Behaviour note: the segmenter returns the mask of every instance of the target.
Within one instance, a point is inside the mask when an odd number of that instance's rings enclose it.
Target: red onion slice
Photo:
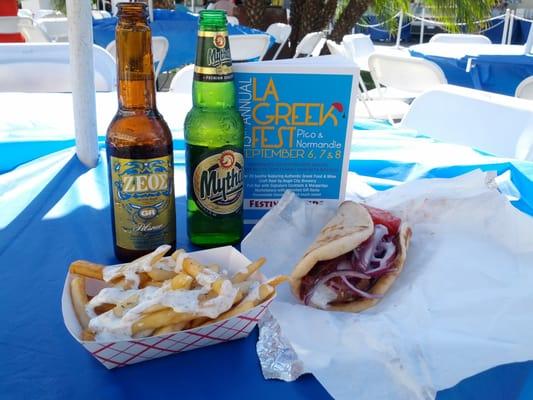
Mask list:
[[[350,289],[351,290],[356,293],[362,297],[372,299],[382,298],[384,296],[382,295],[372,294],[357,288],[351,284],[345,276],[340,277],[343,281]]]
[[[398,270],[397,268],[393,268],[389,265],[385,265],[385,266],[378,268],[367,273],[374,279],[378,278],[387,273],[390,273]]]
[[[331,279],[336,277],[340,277],[344,276],[347,277],[351,277],[363,279],[368,279],[372,278],[368,275],[356,271],[350,270],[345,270],[341,271],[338,271],[328,274],[320,279],[317,283],[317,285],[321,283],[325,283]]]
[[[391,267],[391,261],[393,261],[396,251],[396,247],[394,243],[390,242],[384,242],[380,244],[385,248],[385,254],[380,258],[373,256],[370,262],[374,262],[378,263],[378,266],[372,269],[368,269],[364,272],[374,278],[377,272],[383,272]]]
[[[339,271],[353,271],[352,266],[352,264],[347,260],[343,260],[338,264],[337,269]]]
[[[347,286],[352,291],[358,295],[364,298],[375,299],[384,297],[381,295],[377,295],[371,294],[360,289],[351,284],[346,277],[352,277],[362,279],[370,279],[370,276],[354,271],[348,270],[344,270],[331,273],[325,276],[318,281],[307,294],[304,299],[304,304],[308,305],[313,295],[316,290],[320,285],[325,284],[331,279],[338,277],[340,277]]]
[[[360,264],[363,272],[367,270],[370,266],[370,263],[376,251],[376,249],[381,242],[384,237],[388,234],[388,229],[383,225],[375,225],[373,234],[369,240],[363,244],[363,248],[356,249],[358,264]]]

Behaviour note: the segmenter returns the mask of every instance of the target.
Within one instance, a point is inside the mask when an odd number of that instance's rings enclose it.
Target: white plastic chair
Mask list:
[[[344,46],[340,45],[335,42],[331,40],[326,40],[326,44],[330,53],[329,54],[342,56],[346,58],[350,58]]]
[[[173,78],[170,85],[169,90],[171,92],[187,94],[192,94],[192,86],[194,75],[194,64],[189,64],[179,70]]]
[[[386,54],[374,53],[369,56],[368,63],[371,75],[376,85],[376,89],[368,92],[371,97],[383,99],[408,99],[416,97],[419,94],[436,86],[447,83],[447,80],[441,68],[433,62],[424,59],[407,56],[401,56]]]
[[[157,80],[163,64],[168,52],[169,45],[168,41],[165,37],[161,36],[153,36],[152,39],[152,49],[154,68],[155,80]],[[106,46],[106,49],[116,61],[116,44],[115,39]]]
[[[517,98],[450,85],[444,85],[426,92],[415,99],[401,123],[401,128],[414,129],[420,133],[442,141],[470,146],[499,156],[510,157],[533,161],[533,114],[531,104],[527,101]]]
[[[70,78],[69,43],[26,43],[24,44],[0,44],[0,91],[5,92],[71,92],[72,88]],[[94,45],[93,47],[95,74],[95,85],[96,91],[108,92],[116,89],[116,65],[112,57],[101,47]]]
[[[320,54],[323,48],[326,43],[326,38],[324,37],[320,39],[320,40],[313,50],[311,54],[312,57],[316,57],[320,56]]]
[[[101,10],[92,10],[91,12],[93,19],[98,20],[100,20],[104,18],[100,11]]]
[[[262,59],[267,51],[270,43],[270,36],[266,34],[255,34],[253,35],[230,35],[229,39],[231,55],[233,61],[238,62],[246,61],[259,58]]]
[[[34,12],[34,19],[49,18],[55,18],[63,16],[64,17],[61,12],[51,9],[40,9]]]
[[[375,52],[375,48],[373,43],[371,40],[369,35],[359,34],[353,34],[349,35],[345,35],[343,38],[342,43],[345,48],[347,53],[358,66],[361,70],[365,71],[369,71],[368,64],[368,57]]]
[[[295,53],[294,58],[298,58],[299,56],[304,55],[307,57],[311,56],[320,43],[324,44],[325,36],[323,32],[312,32],[305,35],[297,46]]]
[[[533,76],[530,76],[522,81],[518,86],[515,93],[515,97],[521,98],[522,99],[533,100]]]
[[[33,24],[33,20],[31,18],[21,17],[11,16],[13,17],[0,17],[0,33],[21,33],[24,37],[27,42],[49,42],[52,40],[41,29]]]
[[[58,42],[68,42],[68,21],[66,17],[61,17],[57,18],[42,18],[36,21],[36,25],[48,35],[53,41]]]
[[[389,119],[393,121],[401,119],[407,111],[409,107],[406,103],[394,100],[376,100],[368,101],[366,94],[366,87],[360,75],[359,78],[358,83],[361,89],[358,93],[358,101],[356,102],[355,113],[355,117],[358,119]],[[351,59],[345,47],[331,40],[327,40],[326,43],[331,54],[345,57]]]
[[[272,59],[275,60],[285,45],[287,41],[290,36],[292,29],[291,25],[280,23],[273,23],[268,27],[266,32],[270,35],[274,37],[275,41],[279,46],[274,55]]]
[[[492,44],[491,40],[487,37],[483,35],[477,34],[456,34],[438,33],[430,38],[429,43],[437,43],[460,44]]]
[[[383,46],[381,45],[375,46],[372,41],[369,35],[359,33],[357,34],[352,34],[343,36],[342,45],[345,47],[347,52],[362,71],[369,71],[368,62],[369,55],[376,53],[385,54],[400,55],[404,54],[409,55],[408,51],[389,46]]]
[[[33,25],[33,22],[31,18],[24,17],[10,16],[0,17],[0,33],[4,34],[17,33],[21,33],[21,27],[25,25]]]
[[[92,10],[92,15],[95,20],[99,20],[107,18],[111,18],[113,16],[108,11],[102,10]]]
[[[239,21],[237,17],[228,15],[227,18],[227,22],[232,25],[239,25]]]
[[[20,17],[24,17],[28,18],[33,19],[33,14],[31,10],[30,9],[26,9],[22,8],[24,9],[19,9],[17,15]]]
[[[21,3],[23,9],[29,9],[34,13],[39,10],[42,9],[51,9],[52,7],[52,0],[22,0]]]
[[[395,125],[395,121],[401,120],[408,111],[410,107],[408,104],[399,100],[366,100],[362,97],[356,102],[355,113],[355,118],[360,119],[387,120]]]

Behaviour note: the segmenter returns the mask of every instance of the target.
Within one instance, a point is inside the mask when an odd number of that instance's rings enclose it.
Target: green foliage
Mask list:
[[[52,0],[52,4],[55,10],[58,10],[65,14],[66,14],[66,0]],[[96,0],[84,0],[89,2],[93,5],[96,4]],[[77,0],[80,1],[84,1],[82,0]]]
[[[54,0],[52,1],[54,9],[58,10],[64,13],[66,13],[66,0]]]
[[[498,0],[424,0],[416,3],[430,11],[433,16],[446,25],[446,29],[450,31],[458,31],[457,23],[466,23],[469,31],[478,31],[485,27],[473,23],[485,19],[491,16],[492,9],[498,2]],[[408,0],[367,0],[368,6],[368,10],[377,16],[380,21],[391,21],[385,25],[389,30],[394,31],[397,29],[397,24],[398,20],[393,18],[400,10],[408,12],[412,3]],[[348,4],[350,0],[339,0],[339,7],[336,14],[335,21],[339,18]]]

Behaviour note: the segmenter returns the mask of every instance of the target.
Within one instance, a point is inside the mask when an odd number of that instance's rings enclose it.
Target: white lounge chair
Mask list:
[[[0,17],[0,33],[18,33],[22,34],[26,42],[40,43],[43,42],[50,42],[51,40],[46,33],[42,31],[39,27],[34,25],[32,18],[13,16],[9,17]]]
[[[388,99],[397,99],[406,100],[414,98],[419,94],[436,86],[447,83],[447,80],[441,68],[436,64],[430,61],[423,59],[414,57],[375,53],[369,56],[368,63],[371,75],[376,85],[376,89],[367,92],[371,98]]]
[[[322,47],[325,42],[325,36],[323,32],[312,32],[305,35],[297,46],[294,57],[295,58],[302,56],[308,57],[313,55],[313,54],[322,42]]]
[[[533,114],[530,102],[522,99],[450,85],[444,85],[426,92],[415,99],[401,123],[401,128],[415,129],[420,133],[442,141],[466,145],[498,156],[509,157],[533,161]]]
[[[291,34],[292,28],[290,25],[281,23],[273,23],[268,27],[266,32],[272,36],[273,36],[276,42],[279,46],[274,55],[272,59],[276,59],[286,43]]]
[[[350,57],[346,49],[343,45],[338,44],[332,40],[326,40],[326,44],[331,55],[338,55],[342,56],[346,58],[350,58]]]
[[[5,92],[72,92],[72,87],[70,78],[69,43],[25,43],[23,44],[0,44],[0,91]],[[93,47],[95,74],[95,85],[96,91],[108,92],[116,89],[116,65],[112,57],[101,47],[94,45]]]
[[[229,37],[231,56],[233,61],[237,62],[241,62],[259,58],[262,59],[267,51],[270,43],[270,36],[266,34],[252,35],[230,35]]]
[[[192,86],[194,74],[194,64],[189,64],[179,70],[173,78],[170,85],[169,90],[171,92],[187,94],[191,95],[192,91]]]
[[[36,20],[36,24],[40,29],[46,33],[49,38],[56,42],[68,42],[68,21],[66,17],[59,17],[57,18],[43,18]]]
[[[429,41],[431,43],[437,43],[460,44],[492,44],[491,40],[487,37],[483,35],[477,34],[454,34],[440,33],[431,37]]]
[[[157,80],[167,54],[169,45],[168,41],[165,37],[161,36],[153,36],[152,39],[152,51],[154,67],[155,80]],[[116,43],[114,40],[106,46],[106,49],[116,61]]]
[[[522,99],[533,100],[533,76],[530,76],[522,81],[518,86],[515,93],[515,96]]]
[[[359,67],[363,71],[369,71],[368,62],[370,55],[375,53],[396,55],[409,54],[402,49],[398,49],[394,47],[377,45],[377,46],[374,45],[369,35],[359,33],[357,34],[351,34],[343,36],[342,44],[346,49],[348,55],[350,55],[352,59]]]
[[[232,25],[239,25],[239,21],[237,17],[228,15],[227,18],[227,22]]]

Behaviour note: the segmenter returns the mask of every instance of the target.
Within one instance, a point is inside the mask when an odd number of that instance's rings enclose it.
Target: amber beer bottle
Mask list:
[[[156,101],[151,44],[151,31],[147,21],[146,5],[142,3],[119,3],[118,8],[118,23],[116,29],[117,66],[118,76],[118,110],[107,131],[106,144],[109,178],[115,255],[120,261],[128,261],[152,251],[161,244],[169,244],[175,247],[176,240],[174,187],[173,180],[173,150],[171,133],[166,123],[156,108]]]
[[[193,107],[188,114],[185,121],[187,180],[187,222],[189,239],[194,244],[206,247],[237,243],[241,239],[243,227],[243,217],[242,213],[244,164],[243,157],[244,128],[242,119],[236,108],[236,98],[229,45],[225,12],[217,10],[200,11],[200,22],[193,85]]]

